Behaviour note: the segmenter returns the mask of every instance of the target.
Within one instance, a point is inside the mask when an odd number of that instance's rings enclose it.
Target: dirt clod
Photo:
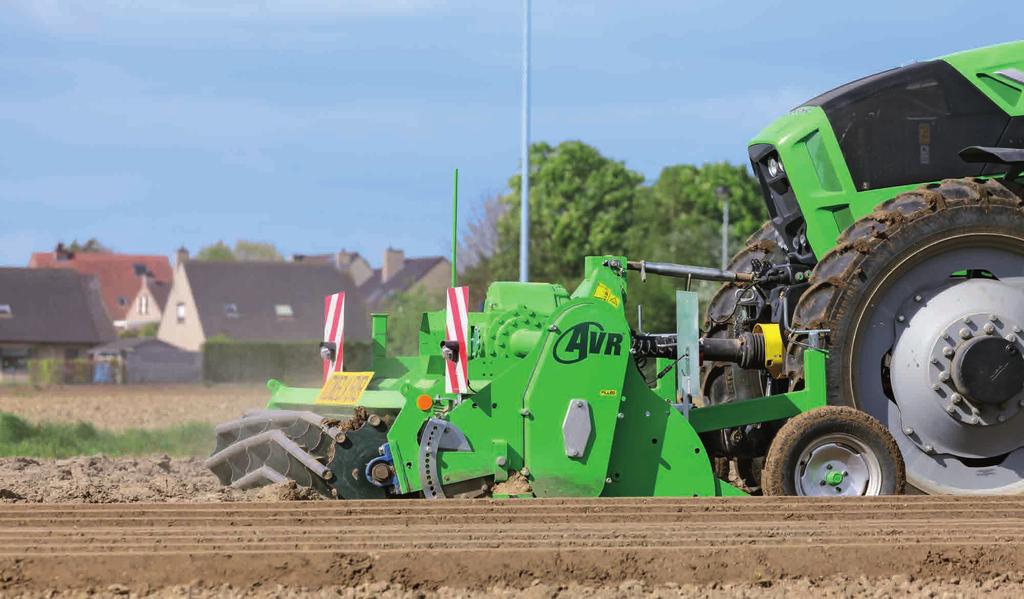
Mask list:
[[[495,484],[492,488],[492,494],[499,495],[517,495],[532,494],[532,488],[528,479],[521,472],[517,471],[510,475],[506,481]]]

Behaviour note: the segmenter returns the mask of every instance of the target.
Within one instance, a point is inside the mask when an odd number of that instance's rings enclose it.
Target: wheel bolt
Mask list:
[[[949,414],[954,414],[956,410],[955,406],[951,404],[949,404],[945,406],[945,411]]]
[[[903,322],[907,319],[906,318],[904,315],[901,314],[897,316],[897,321],[902,323]]]
[[[1007,335],[1005,336],[1005,340],[1010,343],[1014,343],[1018,340],[1016,336],[1011,334],[1012,335]]]
[[[965,327],[959,330],[959,336],[963,339],[969,339],[972,335],[972,334],[971,330]]]
[[[995,325],[990,322],[986,323],[983,327],[984,332],[988,334],[993,334],[995,331]]]
[[[914,301],[917,302],[921,302],[923,299],[924,298],[920,295],[915,295],[914,297]]]
[[[949,346],[945,346],[942,351],[944,356],[948,358],[950,358],[954,355],[955,351],[954,347]]]
[[[961,403],[960,402],[964,399],[962,395],[958,393],[953,393],[950,397],[951,401],[955,404]]]
[[[914,434],[914,429],[910,427],[905,427],[904,426],[903,431],[905,435],[910,436]]]
[[[939,379],[944,382],[948,381],[950,378],[950,374],[946,371],[941,371],[939,374]]]

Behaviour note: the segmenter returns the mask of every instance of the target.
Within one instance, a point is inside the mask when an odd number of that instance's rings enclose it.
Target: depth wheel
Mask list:
[[[789,420],[780,430],[770,446],[762,474],[762,487],[767,495],[829,497],[893,495],[902,494],[905,484],[904,464],[896,442],[884,427],[869,415],[849,407],[826,406],[799,415]]]

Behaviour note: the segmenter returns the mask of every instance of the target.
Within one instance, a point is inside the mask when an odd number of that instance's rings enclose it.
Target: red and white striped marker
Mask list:
[[[469,391],[468,376],[468,313],[469,287],[447,288],[446,317],[446,333],[445,340],[458,341],[458,360],[454,362],[446,360],[446,392],[463,394]]]
[[[334,342],[336,349],[334,360],[324,360],[323,369],[324,384],[333,372],[341,372],[343,368],[344,308],[344,292],[339,292],[325,297],[324,310],[325,317],[324,324],[324,342]]]

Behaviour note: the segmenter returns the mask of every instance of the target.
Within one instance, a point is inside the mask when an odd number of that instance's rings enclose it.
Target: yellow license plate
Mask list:
[[[336,372],[331,374],[316,400],[315,404],[344,405],[354,405],[366,389],[374,374],[373,372]]]

